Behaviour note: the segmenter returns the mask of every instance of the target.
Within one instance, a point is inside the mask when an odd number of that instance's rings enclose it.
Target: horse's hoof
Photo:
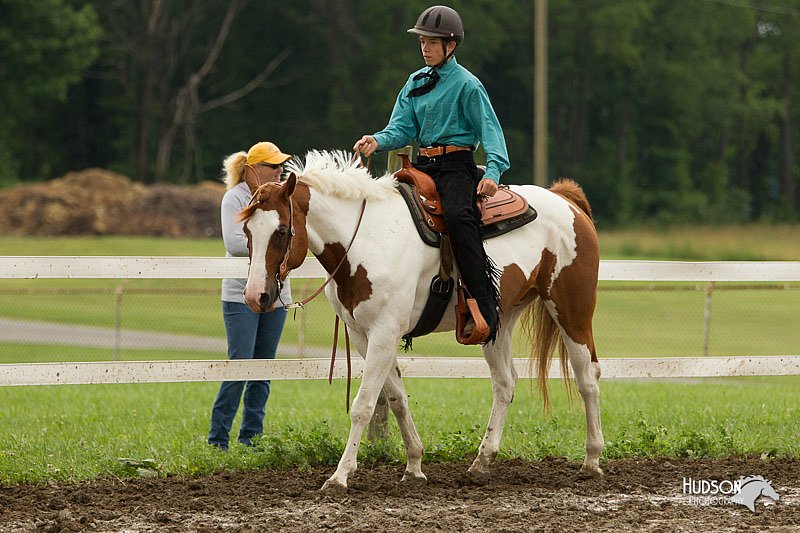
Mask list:
[[[421,472],[417,474],[410,471],[406,470],[400,482],[412,485],[423,485],[427,483],[427,477]]]
[[[337,481],[331,480],[333,479],[328,479],[323,485],[320,490],[321,493],[328,495],[334,496],[338,496],[346,494],[348,490],[347,486]]]
[[[580,477],[585,479],[592,478],[601,478],[604,474],[602,470],[599,466],[591,466],[583,464],[580,470],[579,475]]]
[[[468,469],[467,474],[467,478],[470,483],[481,486],[485,485],[489,482],[490,474],[487,469],[476,468],[474,465]]]

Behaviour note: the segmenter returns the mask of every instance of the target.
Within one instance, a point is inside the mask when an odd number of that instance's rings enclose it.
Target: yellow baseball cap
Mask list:
[[[292,156],[281,152],[279,148],[272,142],[258,142],[248,150],[246,163],[250,165],[266,162],[266,163],[276,165],[281,164],[292,158]]]

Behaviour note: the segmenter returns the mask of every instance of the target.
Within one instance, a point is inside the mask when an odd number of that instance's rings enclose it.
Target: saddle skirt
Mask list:
[[[423,241],[430,246],[439,247],[442,234],[447,232],[444,222],[441,200],[432,178],[428,175],[412,166],[407,154],[401,154],[402,166],[394,175],[398,182],[398,188],[410,210],[419,234]],[[538,213],[529,206],[527,200],[505,186],[501,186],[493,197],[478,201],[478,207],[482,216],[484,240],[501,235],[519,227],[535,219]]]

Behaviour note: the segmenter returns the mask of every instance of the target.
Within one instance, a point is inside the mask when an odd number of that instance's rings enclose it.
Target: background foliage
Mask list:
[[[275,140],[284,150],[301,154],[310,148],[349,148],[360,134],[384,127],[396,94],[409,73],[422,65],[414,39],[404,32],[430,2],[421,0],[304,0],[292,2],[233,0],[0,0],[0,184],[47,179],[90,166],[106,167],[145,182],[194,182],[218,177],[222,157],[264,138]],[[601,224],[725,222],[797,220],[800,65],[800,5],[781,0],[549,0],[549,177],[571,176],[584,185]],[[466,22],[466,39],[458,54],[460,62],[481,78],[489,93],[505,131],[513,167],[503,179],[511,184],[532,182],[533,64],[533,1],[507,0],[452,0]]]

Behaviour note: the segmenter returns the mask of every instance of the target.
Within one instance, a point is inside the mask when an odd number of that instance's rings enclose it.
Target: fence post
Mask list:
[[[704,330],[703,353],[704,357],[709,355],[711,319],[712,301],[715,284],[715,282],[709,282],[706,286],[705,295],[704,318]]]
[[[381,390],[375,409],[373,416],[368,427],[367,437],[370,441],[374,442],[388,438],[388,402],[385,393]]]
[[[113,361],[119,361],[121,357],[121,309],[122,297],[124,290],[124,286],[127,282],[127,278],[115,287],[115,336],[113,352]]]
[[[395,172],[401,168],[401,161],[400,154],[406,154],[410,157],[412,156],[413,150],[412,146],[408,145],[404,147],[396,150],[391,150],[388,154],[387,167],[387,172]]]

